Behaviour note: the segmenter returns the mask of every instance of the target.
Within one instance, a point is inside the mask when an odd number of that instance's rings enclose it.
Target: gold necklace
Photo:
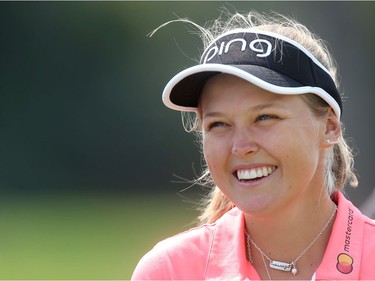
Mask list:
[[[250,262],[253,263],[252,257],[251,254],[250,243],[258,250],[262,257],[262,258],[265,257],[269,262],[269,267],[273,269],[280,270],[280,271],[291,272],[295,276],[298,272],[296,265],[297,261],[310,249],[321,236],[324,232],[332,220],[337,211],[337,207],[335,207],[330,217],[326,223],[318,234],[307,246],[291,263],[274,260],[273,260],[268,256],[264,253],[264,252],[255,242],[250,236],[249,234],[245,229],[245,233],[247,238],[247,242],[248,256]],[[268,270],[266,266],[266,268],[268,274]]]

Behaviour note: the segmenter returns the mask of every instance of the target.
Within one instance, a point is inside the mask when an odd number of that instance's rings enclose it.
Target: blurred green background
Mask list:
[[[200,24],[218,17],[221,9],[245,11],[253,9],[263,12],[276,11],[296,18],[328,41],[335,58],[339,63],[343,89],[347,97],[343,114],[346,134],[357,148],[356,166],[361,186],[356,190],[346,189],[349,196],[359,208],[373,189],[374,146],[375,97],[372,84],[375,46],[374,18],[375,2],[285,2],[281,1],[221,2],[140,2],[0,2],[0,133],[0,279],[129,279],[138,260],[158,241],[190,227],[196,215],[195,204],[203,191],[197,186],[181,192],[190,185],[179,178],[192,179],[200,172],[201,159],[195,137],[184,132],[179,113],[165,109],[161,102],[161,92],[168,79],[178,71],[194,64],[202,48],[200,41],[181,24],[170,25],[148,39],[147,34],[164,22],[180,17],[187,17]]]

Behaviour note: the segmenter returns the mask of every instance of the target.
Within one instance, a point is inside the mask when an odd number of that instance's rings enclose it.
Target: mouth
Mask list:
[[[273,173],[276,169],[276,166],[262,166],[264,167],[260,167],[249,169],[240,169],[235,172],[234,171],[234,176],[240,181],[245,182],[258,180],[262,178],[266,177]]]

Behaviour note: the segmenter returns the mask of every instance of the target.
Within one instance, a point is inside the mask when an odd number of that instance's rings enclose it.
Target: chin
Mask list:
[[[268,202],[268,200],[250,200],[246,202],[240,202],[237,204],[235,204],[240,210],[246,214],[250,215],[261,214],[265,212],[270,209],[271,205],[271,202]]]

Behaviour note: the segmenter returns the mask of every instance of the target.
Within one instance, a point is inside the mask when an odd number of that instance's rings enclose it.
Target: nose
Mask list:
[[[255,152],[259,149],[259,147],[252,133],[248,131],[244,130],[235,130],[233,134],[232,141],[232,154],[233,154],[239,157],[244,157],[249,155]]]

